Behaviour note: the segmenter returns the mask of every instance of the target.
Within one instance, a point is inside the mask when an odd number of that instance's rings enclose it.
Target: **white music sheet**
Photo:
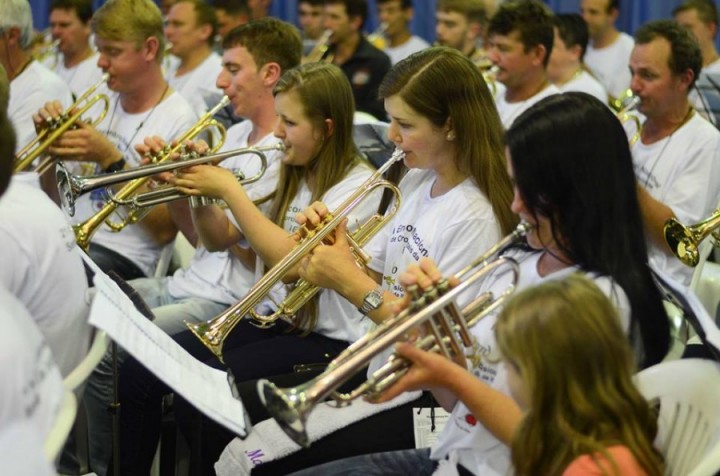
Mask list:
[[[211,368],[193,357],[166,334],[136,310],[132,302],[108,276],[100,272],[95,275],[96,295],[91,308],[90,323],[103,330],[116,342],[142,363],[159,378],[203,413],[243,438],[247,436],[249,425],[242,403],[233,397],[225,372]]]

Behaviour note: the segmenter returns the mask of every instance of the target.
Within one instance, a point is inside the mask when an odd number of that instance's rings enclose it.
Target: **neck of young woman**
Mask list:
[[[539,259],[537,265],[537,271],[540,276],[543,277],[547,276],[553,273],[572,266],[573,264],[569,259],[565,257],[564,253],[555,247],[550,248],[546,248]]]
[[[431,197],[435,198],[443,195],[451,190],[466,179],[468,175],[459,171],[454,165],[434,170],[436,178],[431,188]]]

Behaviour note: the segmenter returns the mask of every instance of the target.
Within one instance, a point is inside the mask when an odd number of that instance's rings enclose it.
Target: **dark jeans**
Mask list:
[[[88,251],[88,254],[101,270],[108,274],[113,271],[126,281],[138,278],[147,277],[144,273],[135,263],[118,253],[100,245],[90,243]],[[86,273],[89,285],[93,287],[93,272],[86,266]]]
[[[289,325],[282,321],[270,329],[259,329],[243,319],[236,327],[226,341],[224,355],[225,362],[232,371],[237,383],[292,372],[295,364],[327,362],[333,358],[347,346],[346,342],[331,339],[315,333],[303,337],[296,332],[288,332]],[[120,371],[119,385],[121,406],[120,415],[120,458],[121,474],[136,475],[148,474],[157,445],[161,426],[162,397],[172,391],[135,359],[131,358],[124,363]],[[175,335],[173,339],[195,357],[216,368],[225,368],[218,360],[189,330]]]
[[[418,399],[400,406],[369,417],[339,430],[313,443],[310,448],[301,450],[279,460],[266,462],[253,469],[252,475],[280,475],[339,459],[376,452],[407,449],[415,447],[413,427],[413,407],[429,407],[437,405],[431,395],[427,393]],[[191,447],[190,475],[214,475],[214,464],[235,435],[203,415],[182,399],[176,401],[176,417],[178,426]],[[252,424],[271,418],[258,396],[256,380],[238,384],[238,391]],[[296,386],[311,379],[322,370],[269,377],[271,381],[281,388]],[[360,371],[357,376],[339,389],[346,393],[366,379],[366,371]]]

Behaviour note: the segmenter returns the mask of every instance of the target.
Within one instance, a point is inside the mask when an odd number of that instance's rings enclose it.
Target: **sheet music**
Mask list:
[[[106,332],[114,340],[175,391],[206,415],[243,438],[247,436],[248,428],[244,408],[241,402],[232,396],[225,372],[209,367],[193,357],[166,334],[136,310],[131,301],[109,277],[101,272],[95,275],[96,295],[90,312],[90,323]]]

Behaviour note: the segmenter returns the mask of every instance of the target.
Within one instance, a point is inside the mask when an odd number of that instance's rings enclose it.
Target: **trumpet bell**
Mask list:
[[[310,444],[310,439],[305,429],[308,412],[313,406],[307,402],[305,388],[302,386],[283,390],[270,381],[263,379],[257,382],[257,389],[262,403],[284,432],[294,441],[304,448],[308,448]]]
[[[71,175],[65,166],[62,162],[57,162],[56,167],[56,180],[62,209],[66,211],[71,217],[75,215],[75,201],[77,194],[73,187],[73,182],[76,178]]]
[[[693,232],[674,218],[672,218],[665,224],[664,231],[665,239],[667,243],[673,251],[678,259],[688,266],[695,267],[699,261],[699,257],[698,246]]]

